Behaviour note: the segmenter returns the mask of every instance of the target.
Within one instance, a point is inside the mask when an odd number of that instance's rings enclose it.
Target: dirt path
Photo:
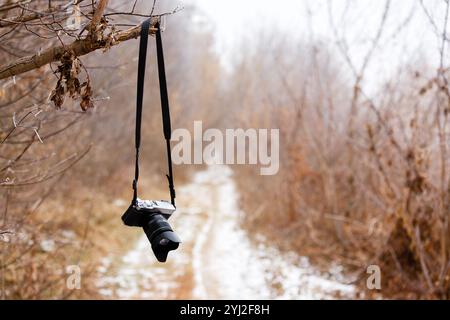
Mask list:
[[[262,238],[257,246],[251,242],[238,224],[240,211],[238,207],[238,197],[231,170],[228,166],[210,166],[207,170],[197,173],[191,183],[177,190],[179,209],[171,220],[175,230],[180,236],[183,242],[178,250],[170,253],[167,264],[159,264],[154,257],[145,235],[140,238],[132,249],[116,264],[109,258],[104,258],[103,274],[98,283],[102,294],[106,297],[149,299],[183,298],[214,299],[268,299],[272,298],[299,299],[318,299],[331,298],[338,294],[342,296],[352,296],[354,287],[340,283],[343,279],[338,268],[333,268],[326,277],[317,273],[305,257],[300,257],[293,253],[283,253],[266,245]]]

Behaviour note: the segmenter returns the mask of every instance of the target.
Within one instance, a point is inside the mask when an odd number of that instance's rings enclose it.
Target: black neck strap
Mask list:
[[[164,60],[160,26],[159,22],[155,25],[156,29],[156,43],[160,93],[162,116],[164,136],[166,143],[168,166],[168,173],[166,176],[168,180],[171,200],[172,203],[175,207],[175,192],[173,180],[172,164],[170,143],[171,135],[171,129],[170,114],[166,80]],[[141,137],[141,128],[143,101],[144,86],[147,50],[149,28],[150,30],[151,18],[142,23],[140,35],[139,60],[138,65],[137,91],[136,112],[136,120],[135,143],[136,150],[135,175],[133,183],[133,188],[134,192],[133,197],[133,204],[135,204],[137,199],[137,189],[139,174],[139,153]]]

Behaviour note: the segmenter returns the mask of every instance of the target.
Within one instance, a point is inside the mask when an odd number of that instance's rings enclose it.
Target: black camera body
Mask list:
[[[154,253],[158,261],[165,262],[169,251],[177,249],[181,241],[177,235],[173,231],[167,220],[169,219],[172,214],[176,209],[174,205],[167,201],[162,200],[158,201],[154,200],[142,200],[138,198],[135,202],[134,201],[122,216],[122,220],[125,225],[135,227],[142,227],[151,244]]]

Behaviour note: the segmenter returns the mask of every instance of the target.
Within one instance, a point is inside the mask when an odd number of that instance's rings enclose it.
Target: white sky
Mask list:
[[[230,58],[239,50],[238,43],[244,39],[252,39],[265,28],[277,27],[285,31],[288,37],[304,39],[319,38],[330,43],[337,43],[331,27],[328,0],[189,0],[180,0],[180,5],[194,3],[202,10],[209,21],[214,27],[216,47],[225,65],[229,64]],[[369,86],[375,87],[386,79],[396,71],[396,67],[404,63],[419,60],[436,66],[438,49],[440,45],[435,33],[418,0],[392,0],[390,10],[380,45],[375,52],[372,65],[369,66],[367,80]],[[350,56],[356,61],[357,65],[361,65],[364,57],[378,29],[384,8],[385,1],[363,0],[332,0],[331,15],[350,45]],[[444,13],[443,0],[425,0],[426,7],[442,32]],[[401,24],[411,17],[408,27],[402,29]],[[308,9],[312,14],[312,18],[308,18]]]

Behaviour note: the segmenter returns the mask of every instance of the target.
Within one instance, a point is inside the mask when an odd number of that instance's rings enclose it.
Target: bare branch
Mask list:
[[[49,15],[57,13],[63,13],[62,9],[60,8],[51,8],[41,12],[35,12],[25,15],[21,15],[7,19],[0,19],[0,28],[8,27],[12,26],[26,22],[32,21],[43,17]],[[68,16],[68,14],[64,12],[64,15]]]
[[[58,61],[66,51],[72,51],[77,57],[85,55],[99,49],[107,48],[110,44],[112,46],[128,40],[138,38],[140,33],[141,26],[139,25],[127,30],[118,32],[112,36],[114,41],[110,42],[102,40],[93,42],[90,38],[76,40],[70,44],[65,46],[57,46],[48,49],[39,54],[39,53],[21,58],[0,67],[0,79],[3,79],[39,68],[52,62]],[[148,33],[153,34],[157,31],[153,26]],[[154,26],[156,19],[152,25]]]
[[[5,11],[7,11],[21,6],[27,4],[31,2],[31,0],[22,0],[24,1],[19,1],[15,3],[8,4],[0,6],[0,12]]]
[[[90,26],[90,34],[95,37],[95,32],[100,22],[104,12],[108,3],[108,0],[100,0],[100,1],[94,13]]]

